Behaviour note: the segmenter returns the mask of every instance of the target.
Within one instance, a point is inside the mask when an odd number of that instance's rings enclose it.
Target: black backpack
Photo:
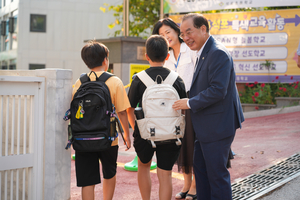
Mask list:
[[[69,131],[71,131],[71,135],[69,134],[69,143],[66,147],[67,150],[72,143],[73,149],[79,152],[96,152],[106,150],[110,148],[113,139],[111,133],[115,133],[117,130],[111,130],[111,126],[116,127],[111,125],[111,117],[115,116],[114,111],[114,107],[111,100],[109,89],[105,83],[105,81],[109,79],[113,75],[109,73],[105,72],[99,77],[97,77],[96,73],[92,71],[90,74],[94,73],[96,77],[96,81],[91,81],[88,75],[86,74],[80,77],[81,85],[75,94],[71,103],[70,110],[70,114],[66,115],[64,119],[70,119]]]

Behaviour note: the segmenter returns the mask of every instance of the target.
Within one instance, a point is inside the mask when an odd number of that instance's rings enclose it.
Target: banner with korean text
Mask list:
[[[288,83],[296,80],[300,81],[300,68],[297,67],[297,61],[298,57],[296,53],[300,39],[300,17],[298,16],[300,9],[291,9],[289,10],[283,10],[243,12],[239,12],[211,14],[203,14],[209,20],[210,28],[210,33],[213,37],[221,42],[226,46],[233,58],[235,70],[237,75],[236,82],[275,82],[279,81]],[[175,22],[180,24],[183,15],[174,15],[170,16]]]
[[[164,13],[178,13],[193,12],[211,10],[232,9],[252,7],[267,7],[290,6],[299,6],[299,0],[244,0],[163,0]]]

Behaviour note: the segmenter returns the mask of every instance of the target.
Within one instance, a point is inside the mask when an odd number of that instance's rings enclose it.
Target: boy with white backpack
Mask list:
[[[184,116],[181,115],[181,111],[178,112],[172,109],[173,102],[177,99],[186,97],[185,85],[183,81],[176,72],[172,72],[168,69],[163,67],[164,63],[168,56],[168,42],[164,37],[157,35],[153,35],[146,40],[146,57],[151,67],[144,71],[137,74],[131,84],[128,95],[131,106],[128,110],[128,116],[131,127],[134,127],[134,132],[133,134],[134,140],[133,144],[138,157],[138,183],[141,194],[143,200],[150,200],[151,192],[151,187],[150,168],[153,155],[156,151],[157,163],[157,174],[159,181],[159,199],[167,200],[172,198],[172,168],[178,157],[180,152],[181,142],[185,126],[184,121]],[[144,111],[143,120],[137,114],[137,120],[135,120],[134,110],[138,106]]]

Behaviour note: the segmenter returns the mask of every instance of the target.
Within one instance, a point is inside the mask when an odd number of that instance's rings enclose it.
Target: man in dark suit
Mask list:
[[[241,124],[244,120],[244,118],[235,81],[235,73],[232,58],[225,46],[213,38],[209,33],[209,25],[207,19],[202,15],[195,13],[191,13],[184,16],[180,27],[182,40],[192,49],[197,51],[197,59],[190,92],[190,99],[182,99],[175,102],[173,106],[174,110],[183,109],[191,109],[191,117],[196,136],[194,151],[194,168],[198,200],[228,200],[232,199],[232,195],[230,179],[230,174],[226,167],[231,144],[234,138],[235,134],[237,128],[241,128]]]

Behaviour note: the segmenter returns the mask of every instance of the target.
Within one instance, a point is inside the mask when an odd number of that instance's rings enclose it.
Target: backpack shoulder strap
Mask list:
[[[83,76],[82,74],[80,78],[81,84],[82,84],[86,82],[90,81],[90,79],[88,75],[87,74],[83,74]]]
[[[172,86],[173,86],[174,83],[178,77],[178,73],[174,72],[176,71],[171,71],[164,81],[164,84],[168,84]]]
[[[145,71],[142,71],[137,74],[137,75],[142,82],[147,86],[145,87],[148,87],[154,84],[156,83],[152,80],[152,79]]]
[[[115,75],[112,74],[107,72],[103,72],[98,79],[100,81],[105,82],[111,77]]]
[[[107,86],[105,82],[110,78],[110,77],[115,76],[115,75],[104,71],[98,78],[97,81],[103,82],[106,86],[108,90],[108,94],[110,101],[112,105],[111,109],[110,107],[109,110],[112,114],[113,113],[115,109],[115,107],[113,103],[112,102],[109,90],[110,90],[108,86]]]

